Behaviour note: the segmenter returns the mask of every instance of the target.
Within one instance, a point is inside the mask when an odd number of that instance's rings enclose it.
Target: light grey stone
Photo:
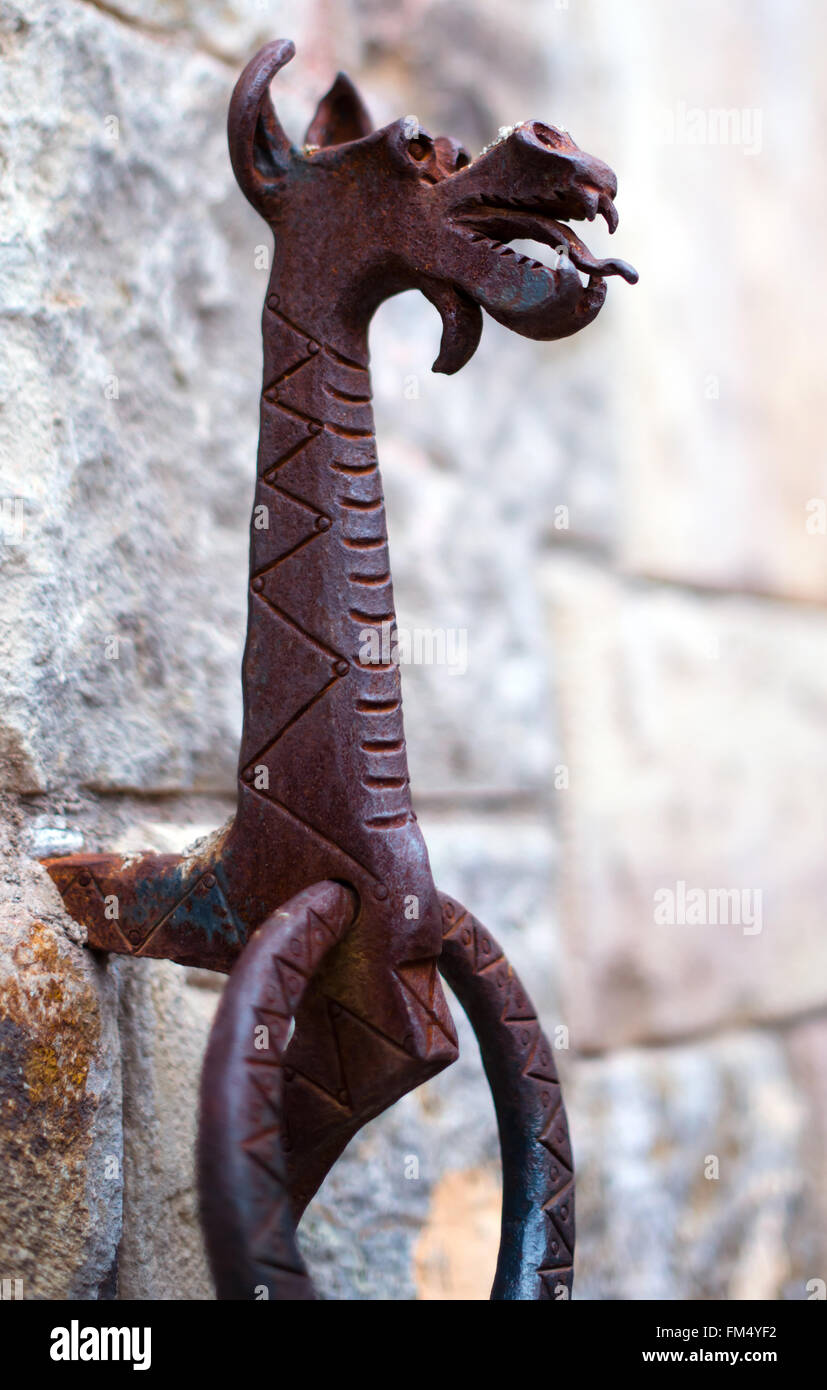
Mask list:
[[[69,827],[65,817],[43,814],[34,817],[26,829],[24,840],[29,856],[35,859],[79,853],[83,849],[84,840],[83,835],[79,830]]]
[[[742,1032],[671,1048],[629,1049],[591,1059],[562,1056],[560,1061],[578,1170],[575,1297],[587,1299],[807,1299],[809,1281],[820,1276],[823,1246],[808,1214],[814,1201],[805,1176],[809,1104],[787,1063],[783,1044],[766,1033]],[[320,1288],[328,1298],[432,1298],[459,1299],[470,1296],[460,1280],[462,1241],[475,1242],[471,1202],[466,1236],[436,1199],[447,1176],[454,1176],[454,1198],[465,1181],[487,1221],[485,1237],[474,1246],[480,1265],[473,1297],[484,1298],[493,1277],[499,1238],[496,1191],[499,1169],[495,1125],[473,1037],[455,1003],[463,1049],[460,1062],[358,1135],[330,1175],[303,1221],[302,1244]],[[435,1271],[421,1257],[424,1231],[442,1263]],[[419,1179],[405,1179],[405,1163],[419,1159]]]
[[[541,619],[535,572],[543,507],[526,508],[520,489],[531,489],[531,473],[545,469],[549,445],[536,413],[506,430],[503,417],[510,412],[509,390],[523,363],[517,354],[505,354],[494,373],[494,343],[485,344],[487,359],[471,363],[463,376],[447,381],[428,376],[438,341],[437,319],[431,307],[407,295],[381,311],[372,342],[379,453],[384,479],[398,621],[402,630],[444,634],[446,661],[402,666],[402,684],[413,789],[424,794],[457,791],[538,789],[548,777],[555,758],[546,719],[548,692],[537,636]],[[483,381],[499,381],[489,392],[489,409],[481,413],[476,402]],[[408,400],[406,388],[419,393]]]
[[[198,1096],[202,1057],[218,997],[215,991],[189,986],[185,970],[170,963],[155,961],[120,961],[117,967],[121,983],[120,1037],[123,1059],[124,1091],[124,1229],[120,1252],[118,1294],[121,1299],[177,1300],[215,1297],[198,1218],[194,1162]]]
[[[450,380],[430,373],[439,343],[439,316],[418,294],[402,295],[381,308],[372,331],[371,348],[380,462],[384,476],[398,616],[404,627],[457,631],[467,643],[467,669],[460,675],[439,664],[403,667],[406,728],[414,789],[424,795],[488,790],[537,792],[551,781],[558,758],[543,649],[538,577],[544,551],[568,541],[605,549],[614,542],[620,443],[613,383],[626,286],[612,287],[606,309],[584,340],[545,344],[526,341],[485,317],[482,341],[471,364]],[[473,155],[505,124],[533,116],[548,119],[563,111],[582,145],[609,158],[616,129],[603,99],[603,123],[594,117],[595,76],[588,63],[588,43],[563,11],[537,0],[521,5],[519,24],[503,24],[501,7],[489,0],[469,5],[417,0],[395,7],[359,0],[358,10],[367,47],[365,79],[377,119],[390,120],[405,107],[433,132],[465,138]],[[571,66],[557,62],[556,45],[560,39],[573,46]]]
[[[570,785],[560,796],[564,981],[575,1046],[584,1049],[672,1037],[749,1020],[769,1021],[826,1005],[827,968],[822,906],[826,888],[822,830],[827,809],[827,684],[827,619],[817,611],[734,597],[711,598],[623,580],[584,562],[554,563],[546,571],[552,645]],[[680,885],[703,896],[701,922],[679,908]],[[675,902],[675,924],[663,921],[668,892]],[[718,889],[738,897],[720,903]]]
[[[620,174],[622,252],[640,268],[641,280],[619,316],[612,380],[616,398],[620,474],[618,543],[623,565],[632,571],[691,584],[772,593],[823,602],[827,591],[827,533],[807,529],[809,501],[827,497],[820,424],[823,375],[817,349],[827,296],[827,278],[820,264],[808,275],[806,294],[795,294],[785,273],[774,273],[780,248],[798,243],[802,205],[823,225],[827,192],[823,167],[813,169],[808,146],[827,123],[826,93],[807,55],[820,49],[827,36],[827,14],[818,6],[792,16],[782,3],[766,5],[758,18],[749,0],[737,0],[724,11],[711,0],[677,12],[652,0],[620,9],[609,0],[591,6],[587,41],[606,78],[594,99],[614,110],[612,162]]]
[[[454,896],[480,920],[503,947],[528,990],[548,1029],[565,1020],[560,1019],[562,948],[558,927],[554,888],[558,865],[558,851],[548,820],[532,813],[481,813],[453,808],[439,812],[432,809],[420,817],[438,889]]]
[[[745,1300],[806,1299],[806,1283],[819,1270],[817,1235],[806,1215],[803,1153],[808,1114],[806,1102],[787,1065],[782,1043],[765,1033],[732,1033],[692,1045],[646,1050],[626,1050],[573,1065],[567,1101],[578,1173],[576,1283],[577,1297],[595,1299]]]
[[[807,1280],[820,1280],[827,1285],[827,1022],[823,1017],[813,1016],[794,1023],[784,1034],[789,1067],[806,1106],[807,1120],[803,1140],[804,1210],[809,1213],[815,1256]],[[818,1297],[819,1291],[817,1285],[808,1291],[810,1297]]]
[[[3,785],[27,792],[71,783],[162,789],[230,782],[241,714],[239,670],[244,621],[246,497],[255,451],[259,361],[258,320],[264,276],[254,268],[255,246],[266,239],[235,189],[225,145],[224,124],[231,77],[222,65],[194,50],[172,48],[85,5],[27,2],[6,7],[2,150],[16,177],[4,181],[2,307],[4,326],[0,378],[6,403],[0,427],[0,494],[22,505],[22,534],[3,548],[4,609],[0,651],[8,677],[2,712]]]
[[[255,0],[107,0],[105,12],[163,40],[176,40],[183,46],[196,46],[227,64],[243,65],[262,44],[274,38],[293,38],[305,62],[321,69],[346,59],[352,61],[356,53],[357,37],[351,16],[349,0],[337,4],[336,23],[331,25],[324,0]]]

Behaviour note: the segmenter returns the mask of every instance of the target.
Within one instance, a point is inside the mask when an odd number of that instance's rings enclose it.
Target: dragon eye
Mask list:
[[[430,153],[430,147],[419,136],[408,143],[408,150],[412,157],[419,161],[426,159]]]

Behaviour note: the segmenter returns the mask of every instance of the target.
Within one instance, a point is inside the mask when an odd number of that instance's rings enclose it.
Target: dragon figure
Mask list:
[[[312,1298],[315,1292],[295,1241],[300,1215],[349,1139],[372,1117],[456,1059],[458,1043],[439,980],[443,972],[476,1030],[497,1110],[503,1162],[502,1242],[492,1298],[521,1299],[568,1296],[574,1244],[573,1162],[553,1054],[528,997],[495,940],[462,905],[437,892],[410,796],[397,663],[362,660],[363,632],[395,622],[384,507],[375,443],[367,344],[370,320],[383,300],[419,288],[441,314],[443,331],[434,371],[454,373],[471,359],[482,332],[482,310],[525,337],[546,341],[572,335],[593,321],[605,301],[607,276],[638,277],[624,261],[595,259],[569,224],[601,215],[614,232],[616,175],[557,128],[532,120],[513,127],[474,160],[459,144],[402,119],[376,130],[354,85],[341,73],[318,107],[301,148],[289,141],[271,103],[269,84],[294,53],[292,42],[279,40],[264,47],[241,74],[230,103],[229,146],[236,181],[275,235],[272,268],[263,314],[264,369],[250,559],[248,632],[243,666],[244,712],[234,821],[190,855],[82,855],[45,861],[70,913],[86,926],[92,947],[231,972],[214,1024],[203,1070],[198,1172],[205,1234],[219,1298]],[[514,238],[552,247],[552,266],[513,251]]]

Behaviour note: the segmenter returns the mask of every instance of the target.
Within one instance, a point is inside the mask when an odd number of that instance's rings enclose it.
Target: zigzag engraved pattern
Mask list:
[[[271,916],[249,943],[229,981],[212,1030],[203,1071],[199,1141],[199,1189],[208,1250],[220,1298],[249,1299],[315,1299],[315,1292],[297,1247],[289,1191],[290,1141],[283,1114],[284,1089],[295,1075],[285,1061],[291,1023],[322,960],[347,929],[354,907],[349,893],[337,885],[324,882],[304,891]],[[476,1030],[500,1123],[503,1158],[503,1236],[492,1298],[506,1300],[557,1300],[570,1295],[574,1246],[574,1178],[566,1120],[551,1049],[522,985],[493,937],[459,904],[441,894],[445,932],[441,967]],[[353,1104],[339,1031],[350,1011],[325,1000],[336,1038],[336,1055],[328,1059],[330,1084],[310,1081],[345,1110]],[[411,961],[412,986],[402,966],[396,976],[432,1017],[432,1027],[444,1029],[433,1008],[435,979],[424,997]]]
[[[500,1300],[556,1300],[570,1296],[573,1276],[574,1234],[574,1170],[565,1111],[550,1044],[542,1031],[531,1001],[498,944],[481,923],[456,901],[440,893],[445,934],[439,968],[464,1007],[476,1033],[500,1124],[503,1167],[503,1236],[492,1298]],[[518,1227],[522,1239],[513,1239]]]
[[[251,644],[255,641],[259,602],[302,643],[306,658],[299,649],[286,651],[285,659],[304,674],[289,693],[297,702],[291,710],[279,702],[278,713],[268,717],[259,704],[253,753],[246,747],[240,775],[248,785],[255,783],[255,770],[275,755],[285,736],[311,715],[317,719],[320,705],[345,678],[354,684],[353,651],[344,650],[329,630],[321,635],[315,610],[309,623],[298,616],[307,589],[293,568],[280,579],[285,564],[326,537],[326,566],[341,569],[343,582],[354,590],[346,613],[355,629],[395,623],[381,492],[374,442],[369,379],[366,366],[350,361],[297,324],[280,308],[277,294],[267,300],[268,320],[265,324],[265,385],[262,395],[262,422],[257,502],[276,510],[272,535],[253,534],[250,606]],[[383,701],[382,712],[390,737],[381,743],[366,736],[358,744],[366,759],[367,774],[361,781],[369,810],[358,809],[362,830],[382,831],[404,825],[411,816],[399,699]],[[337,827],[336,838],[313,821],[313,812],[275,794],[271,798],[314,833],[322,835],[377,880],[365,862],[366,852],[357,853],[345,827]],[[366,735],[379,710],[356,700],[355,713],[365,716]],[[311,458],[308,449],[323,434],[324,449]],[[397,671],[388,663],[372,668],[394,679]],[[311,651],[323,658],[313,676]],[[331,604],[336,593],[340,586],[331,582]],[[353,637],[342,632],[342,638],[352,648]]]
[[[271,916],[250,940],[229,979],[212,1028],[202,1074],[198,1161],[199,1193],[207,1246],[219,1298],[244,1299],[266,1296],[272,1299],[313,1299],[316,1295],[297,1247],[292,1203],[292,1143],[284,1112],[285,1089],[301,1078],[345,1113],[358,1110],[359,1052],[353,1050],[354,1028],[361,1036],[365,1030],[404,1059],[407,1051],[337,1002],[316,994],[314,1007],[329,1019],[330,1031],[313,1027],[317,1066],[312,1077],[296,1071],[288,1051],[292,1020],[310,997],[308,989],[327,953],[346,933],[356,907],[352,894],[335,883],[319,883],[297,895]],[[453,1028],[438,986],[435,962],[409,962],[394,972],[435,1034],[454,1040]],[[348,1076],[349,1060],[355,1064],[354,1076]]]
[[[120,855],[102,855],[75,868],[71,859],[58,861],[53,872],[68,911],[88,928],[96,948],[131,954],[157,954],[153,947],[154,937],[164,935],[163,955],[175,958],[168,948],[176,941],[183,947],[190,941],[198,941],[202,950],[214,944],[217,958],[231,958],[243,945],[245,936],[214,866],[193,869],[185,878],[180,874],[180,860],[172,856],[143,856],[125,869]]]
[[[219,1299],[275,1298],[279,1299],[313,1299],[316,1295],[297,1246],[287,1181],[290,1143],[282,1111],[283,1090],[291,1075],[283,1064],[293,1019],[321,962],[345,932],[354,912],[354,900],[343,887],[323,882],[303,891],[270,917],[248,944],[227,984],[214,1023],[202,1073],[198,1174],[202,1220]]]

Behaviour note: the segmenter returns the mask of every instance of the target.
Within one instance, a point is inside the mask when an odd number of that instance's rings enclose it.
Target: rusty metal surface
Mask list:
[[[354,918],[356,903],[343,886],[320,882],[289,901],[256,932],[229,979],[214,1023],[202,1073],[198,1164],[203,1224],[219,1298],[312,1300],[317,1296],[297,1245],[290,1189],[296,1157],[284,1134],[285,1095],[296,1081],[289,1059],[289,1025],[328,952],[342,940]],[[529,997],[497,942],[456,900],[440,894],[444,931],[440,968],[467,1013],[476,1034],[497,1111],[503,1168],[502,1236],[492,1298],[503,1300],[557,1300],[570,1296],[573,1274],[574,1228],[574,1173],[565,1112],[551,1045],[542,1030]]]
[[[277,1103],[280,1150],[292,1154],[284,1182],[295,1221],[348,1141],[366,1121],[456,1058],[456,1036],[440,985],[438,964],[454,975],[480,1037],[501,1125],[508,1183],[530,1185],[530,1207],[553,1190],[539,1174],[537,1145],[508,1147],[509,1126],[534,1126],[536,1108],[508,1020],[498,1019],[488,979],[469,967],[450,931],[442,962],[443,912],[409,794],[398,665],[364,660],[365,633],[395,622],[384,507],[375,443],[367,344],[370,318],[385,298],[412,287],[422,291],[443,317],[442,344],[433,369],[452,374],[470,359],[480,338],[483,308],[500,322],[531,339],[563,338],[592,322],[604,303],[607,276],[638,277],[623,260],[596,260],[567,223],[602,215],[614,231],[616,179],[609,167],[580,150],[565,133],[536,121],[521,124],[472,161],[460,146],[399,121],[375,131],[355,88],[342,74],[319,106],[302,149],[290,144],[270,103],[269,82],[293,54],[293,44],[281,40],[262,48],[238,80],[228,117],[230,153],[238,184],[274,232],[273,266],[263,314],[264,375],[251,544],[247,640],[243,666],[244,714],[235,821],[195,856],[78,856],[45,861],[68,907],[98,949],[165,958],[226,972],[265,948],[245,943],[279,936],[278,912],[304,892],[328,893],[331,881],[348,886],[358,906],[351,925],[306,979],[287,1052],[291,1083]],[[496,1297],[535,1297],[543,1288],[533,1236],[530,1253],[501,1262]],[[543,242],[559,253],[552,268],[515,253],[504,242],[518,237]],[[513,1247],[521,1217],[506,1192],[504,1236]],[[219,1289],[230,1250],[210,1237]],[[571,1259],[573,1226],[547,1212]],[[206,1072],[224,1086],[220,1053]],[[564,1127],[557,1153],[568,1153]]]
[[[295,1240],[295,1220],[288,1189],[297,1158],[284,1131],[284,1094],[295,1081],[295,1072],[283,1063],[289,1046],[291,1021],[325,957],[342,938],[358,910],[354,897],[341,884],[321,883],[302,891],[266,920],[243,953],[222,996],[211,1033],[202,1073],[198,1157],[198,1175],[203,1227],[219,1299],[247,1299],[265,1296],[272,1299],[313,1299],[314,1291]]]
[[[497,1115],[503,1174],[503,1202],[499,1258],[491,1295],[496,1300],[558,1300],[570,1296],[573,1281],[574,1227],[574,1168],[565,1109],[551,1045],[541,1027],[529,995],[492,934],[456,900],[440,894],[445,932],[439,967],[464,1008],[478,1040]]]

